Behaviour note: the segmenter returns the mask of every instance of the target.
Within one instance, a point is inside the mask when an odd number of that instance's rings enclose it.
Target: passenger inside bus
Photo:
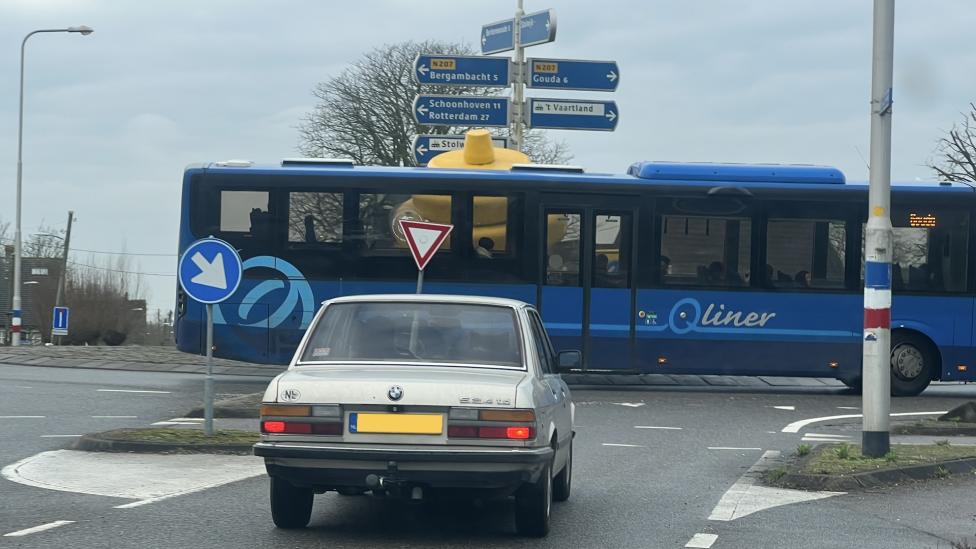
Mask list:
[[[489,259],[493,257],[494,242],[491,238],[485,237],[481,237],[478,241],[477,245],[475,249],[478,257],[485,258]]]

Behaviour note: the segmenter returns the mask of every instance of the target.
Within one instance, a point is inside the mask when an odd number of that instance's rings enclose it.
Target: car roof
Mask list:
[[[515,308],[529,307],[530,305],[522,301],[513,299],[483,296],[438,294],[369,294],[338,297],[326,301],[324,304],[376,302],[407,302],[430,303],[449,303],[473,305],[488,305]]]

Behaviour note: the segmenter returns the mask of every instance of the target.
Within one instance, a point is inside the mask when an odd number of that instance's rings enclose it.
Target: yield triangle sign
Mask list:
[[[410,250],[419,270],[423,270],[452,230],[454,225],[440,224],[416,221],[400,220],[399,224],[408,244]]]

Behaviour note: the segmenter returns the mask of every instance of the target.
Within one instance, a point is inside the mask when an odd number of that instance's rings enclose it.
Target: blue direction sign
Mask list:
[[[441,153],[450,151],[463,149],[464,143],[464,135],[419,135],[414,139],[413,146],[413,154],[418,165],[426,165],[435,156]],[[508,139],[503,137],[493,137],[492,142],[494,147],[503,148],[508,148]]]
[[[414,77],[416,82],[420,84],[453,85],[491,87],[508,87],[510,83],[510,59],[500,57],[464,56],[445,56],[422,54],[415,59],[414,68]]]
[[[235,248],[225,241],[214,238],[205,238],[192,243],[181,256],[178,269],[179,283],[190,298],[205,304],[212,304],[224,301],[235,292],[242,278],[243,268],[240,258]]]
[[[556,29],[556,16],[553,10],[549,9],[524,15],[521,19],[521,45],[525,47],[550,42],[555,39]],[[502,52],[514,49],[514,18],[487,24],[482,27],[481,39],[482,53],[487,54]]]
[[[70,311],[68,307],[58,306],[53,308],[52,335],[56,335],[63,336],[68,335],[69,321]]]
[[[461,126],[484,126],[504,127],[509,125],[511,112],[509,99],[502,97],[490,97],[447,95],[417,95],[413,105],[413,111],[415,119],[419,124],[432,125]]]
[[[532,88],[562,89],[600,91],[615,91],[618,85],[620,73],[617,63],[613,61],[595,61],[529,58],[527,62],[528,68],[527,87]]]
[[[614,101],[571,100],[560,99],[534,98],[529,100],[529,109],[527,122],[530,128],[567,129],[613,131],[615,128],[620,114]]]

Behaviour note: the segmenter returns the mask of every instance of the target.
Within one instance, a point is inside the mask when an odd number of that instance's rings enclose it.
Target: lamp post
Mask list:
[[[24,85],[24,70],[25,48],[28,39],[35,34],[60,32],[77,33],[87,36],[93,32],[92,28],[83,25],[59,29],[41,29],[30,32],[23,39],[20,51],[20,78],[19,101],[18,136],[18,147],[16,187],[15,253],[14,262],[14,294],[12,298],[12,333],[11,344],[15,346],[20,345],[20,333],[22,320],[21,301],[21,264],[22,246],[21,237],[22,169],[22,152]]]

